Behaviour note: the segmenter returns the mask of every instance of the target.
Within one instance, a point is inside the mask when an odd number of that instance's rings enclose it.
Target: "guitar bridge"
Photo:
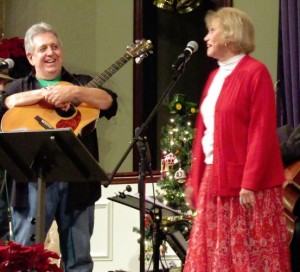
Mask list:
[[[54,127],[46,121],[39,116],[37,116],[39,115],[35,116],[35,121],[36,119],[38,123],[45,129],[54,129]]]

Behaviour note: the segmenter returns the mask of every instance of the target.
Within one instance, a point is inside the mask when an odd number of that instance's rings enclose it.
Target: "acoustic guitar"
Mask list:
[[[72,128],[75,134],[84,135],[94,129],[99,116],[100,110],[92,107],[85,103],[72,102],[70,109],[66,112],[49,104],[46,101],[42,100],[35,104],[26,106],[14,107],[8,110],[3,116],[1,123],[1,130],[4,132],[16,131],[33,130],[55,129],[62,128]],[[150,40],[140,39],[130,46],[128,46],[125,54],[107,69],[92,80],[85,86],[98,88],[113,75],[131,59],[134,58],[138,64],[148,55],[153,46]],[[72,84],[67,82],[60,82],[57,84]]]
[[[296,219],[300,214],[300,160],[288,166],[285,170],[285,175],[287,182],[284,184],[283,197],[284,212],[286,220],[289,237],[289,242],[291,242],[294,236],[295,224]]]

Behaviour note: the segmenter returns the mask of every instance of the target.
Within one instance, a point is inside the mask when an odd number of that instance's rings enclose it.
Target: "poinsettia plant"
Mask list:
[[[8,58],[14,56],[14,57],[18,57],[25,56],[24,41],[24,39],[16,37],[12,37],[14,38],[5,38],[0,41],[0,56],[3,58]]]
[[[45,249],[43,244],[37,244],[30,246],[26,246],[15,243],[12,241],[6,241],[0,240],[0,272],[18,272],[22,271],[39,272],[62,272],[63,270],[53,263],[51,263],[52,259],[59,259],[59,255],[56,253]]]
[[[13,68],[12,68],[7,72],[9,72],[9,76],[15,79],[18,78],[28,75],[32,68],[26,56],[24,41],[24,39],[18,37],[15,37],[11,38],[4,38],[0,40],[0,58],[9,58],[13,60],[14,64]]]

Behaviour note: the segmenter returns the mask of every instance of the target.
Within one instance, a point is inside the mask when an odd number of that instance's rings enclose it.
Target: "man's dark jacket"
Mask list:
[[[69,183],[69,188],[68,207],[74,209],[84,209],[89,205],[93,204],[101,197],[101,187],[100,182],[75,182]],[[14,80],[13,82],[6,86],[5,90],[0,94],[0,119],[2,119],[4,113],[8,110],[4,103],[6,97],[13,94],[41,88],[34,75],[34,70],[26,77]],[[12,192],[11,203],[13,207],[26,207],[28,204],[28,191],[26,183],[14,182]],[[98,144],[97,140],[96,129],[84,136],[78,136],[78,137],[87,149],[97,161],[99,160],[98,151]],[[64,81],[69,82],[75,85],[85,85],[92,79],[90,76],[82,75],[72,75],[63,68],[61,76],[61,80]],[[100,110],[100,117],[105,117],[108,119],[116,115],[118,106],[117,101],[117,95],[110,90],[100,87],[111,95],[113,99],[113,105],[107,110]]]

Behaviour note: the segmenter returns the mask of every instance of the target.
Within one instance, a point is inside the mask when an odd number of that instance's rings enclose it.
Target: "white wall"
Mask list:
[[[125,205],[115,202],[107,200],[107,197],[113,197],[119,192],[123,192],[126,186],[127,185],[112,185],[106,189],[102,198],[96,205],[96,217],[95,232],[92,238],[92,254],[94,261],[94,272],[102,272],[119,270],[123,270],[127,272],[138,272],[140,264],[139,259],[140,247],[137,241],[139,237],[139,234],[133,232],[133,227],[139,227],[139,210],[134,209]],[[167,264],[171,262],[180,267],[181,263],[177,256],[174,252],[171,247],[168,247],[168,251],[166,255],[166,260]],[[146,194],[151,196],[152,190],[152,184],[146,184]],[[132,185],[132,195],[138,192],[137,185]],[[145,261],[146,267],[147,269],[147,263]]]

